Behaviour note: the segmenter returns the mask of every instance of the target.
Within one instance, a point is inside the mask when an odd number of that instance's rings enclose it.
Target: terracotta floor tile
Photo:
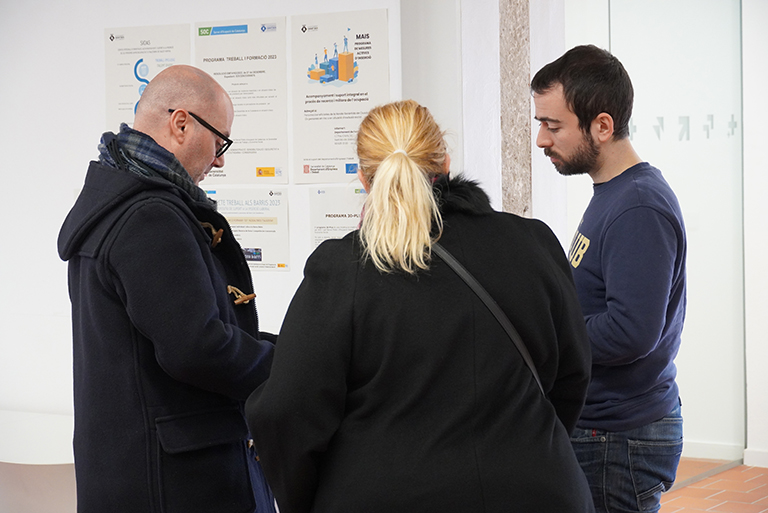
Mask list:
[[[711,498],[718,494],[722,493],[724,491],[705,488],[686,487],[670,492],[667,494],[662,495],[662,500],[667,495],[675,494],[675,496],[682,496],[696,498]],[[722,500],[728,500],[727,498]]]
[[[710,477],[702,480],[691,484],[690,487],[699,488],[705,488],[712,484],[716,483],[722,480],[715,476],[714,477]]]
[[[680,505],[676,506],[673,504],[662,504],[658,512],[659,513],[690,513],[694,511],[706,511],[704,510],[694,510]]]
[[[724,501],[720,501],[708,499],[680,496],[664,504],[665,507],[678,508],[684,508],[686,512],[690,508],[694,509],[707,510],[715,507],[724,503]]]
[[[690,510],[680,506],[675,506],[667,504],[662,504],[661,509],[660,507],[659,513],[686,513],[693,510]]]
[[[764,486],[764,485],[757,483],[746,481],[740,481],[729,479],[721,479],[702,487],[704,488],[716,490],[725,490],[745,492],[749,492]]]
[[[753,467],[748,467],[740,466],[725,471],[717,475],[718,478],[728,480],[745,481],[761,477],[761,476],[765,475],[765,469],[752,470],[755,468]]]
[[[742,466],[736,468],[742,468],[744,473],[753,476],[768,475],[768,468],[758,467],[750,467]]]
[[[689,469],[694,470],[708,469],[713,468],[728,462],[728,460],[702,459],[687,458],[681,458],[678,468],[678,472],[682,471],[687,473]]]
[[[661,498],[661,502],[662,504],[670,502],[670,501],[679,497],[682,496],[682,492],[686,490],[686,488],[681,489],[677,490],[670,492],[669,492],[662,494]]]
[[[768,487],[763,486],[751,492],[743,492],[728,490],[721,491],[716,494],[709,497],[710,499],[746,503],[751,504],[756,503],[762,499],[768,497]]]
[[[718,506],[711,508],[707,511],[722,513],[762,513],[766,511],[766,507],[761,505],[751,504],[747,504],[736,502],[725,502]]]
[[[768,513],[768,468],[754,467],[748,467],[741,465],[675,490],[662,495],[662,505],[659,513]],[[699,466],[699,462],[688,462],[685,471],[694,473]],[[695,479],[697,474],[693,473],[685,478]],[[717,467],[708,467],[704,472]],[[716,466],[720,466],[722,462],[718,462]]]
[[[680,461],[677,471],[677,482],[681,482],[694,477],[699,476],[718,467],[722,466],[730,462],[726,460],[704,459],[689,458],[685,457],[680,460]]]

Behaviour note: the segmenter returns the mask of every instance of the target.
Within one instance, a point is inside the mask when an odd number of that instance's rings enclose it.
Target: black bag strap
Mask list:
[[[521,337],[506,315],[486,290],[462,264],[449,252],[438,243],[436,242],[432,244],[432,250],[461,277],[482,301],[496,318],[510,338],[514,344],[532,373],[535,380],[542,394],[546,396],[537,371],[530,355]]]

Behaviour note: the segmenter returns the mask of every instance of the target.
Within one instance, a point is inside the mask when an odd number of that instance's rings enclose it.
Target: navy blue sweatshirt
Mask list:
[[[569,257],[592,348],[592,379],[578,427],[620,431],[640,427],[663,417],[677,404],[678,398],[674,360],[679,348],[686,306],[686,238],[682,214],[676,196],[659,171],[647,163],[639,163],[606,183],[594,185],[594,194],[571,245]]]

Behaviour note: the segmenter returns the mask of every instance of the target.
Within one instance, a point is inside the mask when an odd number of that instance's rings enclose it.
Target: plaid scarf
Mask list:
[[[195,185],[188,173],[174,155],[158,144],[149,136],[143,133],[132,129],[122,122],[118,135],[111,132],[104,133],[98,146],[100,154],[99,159],[100,163],[119,169],[122,168],[114,159],[107,146],[114,140],[116,140],[120,155],[124,160],[129,171],[142,176],[161,178],[176,185],[186,192],[195,200],[208,203],[215,206],[215,201],[209,199],[204,191]]]

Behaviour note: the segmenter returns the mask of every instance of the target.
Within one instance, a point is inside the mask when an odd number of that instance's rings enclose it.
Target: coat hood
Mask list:
[[[445,214],[454,212],[475,215],[490,214],[494,211],[490,203],[489,197],[476,181],[467,179],[462,176],[450,177],[447,175],[443,175],[436,180],[433,186],[441,213]]]
[[[171,183],[159,178],[141,176],[92,161],[87,172],[83,188],[77,200],[64,221],[58,237],[58,251],[60,258],[66,261],[78,253],[88,256],[94,256],[109,229],[119,216],[134,197],[143,191],[165,189],[172,196],[182,202],[186,194]],[[192,200],[187,196],[186,203]]]

